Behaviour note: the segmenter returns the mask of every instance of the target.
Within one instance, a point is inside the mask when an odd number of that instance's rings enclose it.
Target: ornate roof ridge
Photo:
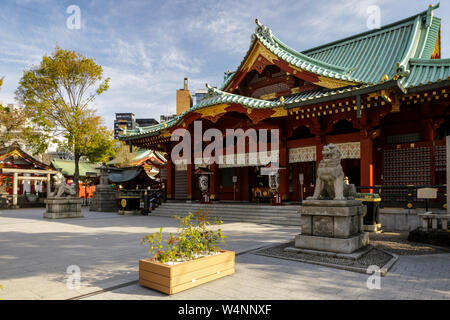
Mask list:
[[[416,58],[411,58],[409,61],[410,64],[414,64],[429,65],[434,65],[432,66],[439,65],[444,66],[448,64],[449,66],[450,64],[450,58],[440,59],[434,59]]]
[[[255,32],[251,37],[258,37],[261,41],[261,38],[269,42],[274,46],[278,48],[279,47],[291,54],[299,58],[312,64],[318,65],[338,73],[345,75],[349,75],[355,69],[351,68],[344,68],[336,65],[330,64],[308,56],[290,47],[283,42],[278,38],[274,36],[270,28],[260,23],[258,19],[254,19],[257,26]]]

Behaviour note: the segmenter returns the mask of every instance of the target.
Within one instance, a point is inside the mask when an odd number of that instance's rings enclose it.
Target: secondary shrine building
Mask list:
[[[225,73],[224,81],[219,88],[208,87],[207,97],[169,121],[156,125],[127,131],[120,139],[135,146],[166,152],[168,163],[161,175],[166,185],[167,198],[197,200],[201,197],[195,171],[200,165],[194,164],[194,153],[190,164],[174,163],[169,155],[177,142],[170,139],[175,129],[183,128],[194,134],[194,121],[201,121],[203,132],[209,128],[219,129],[225,137],[226,129],[279,129],[280,194],[285,201],[300,199],[300,174],[304,174],[303,189],[305,197],[312,194],[315,182],[316,168],[322,157],[321,151],[325,144],[336,143],[343,156],[342,164],[345,175],[357,186],[392,185],[441,185],[445,183],[445,139],[450,127],[450,59],[441,59],[440,18],[435,16],[436,7],[430,6],[426,11],[386,26],[300,52],[289,47],[276,37],[269,28],[256,21],[256,32],[251,36],[250,47],[236,71]],[[215,163],[207,166],[211,172],[209,189],[212,200],[256,201],[269,188],[267,176],[261,175],[260,169],[267,163],[259,163],[251,165],[247,163],[231,165]],[[245,159],[257,156],[249,152],[248,142],[245,153],[239,154],[236,147],[230,151]]]

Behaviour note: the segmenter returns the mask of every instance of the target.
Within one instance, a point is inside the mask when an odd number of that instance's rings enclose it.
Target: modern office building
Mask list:
[[[150,126],[158,124],[158,121],[153,118],[140,118],[135,120],[137,126],[139,127],[143,127]]]
[[[116,140],[120,134],[121,136],[124,132],[124,130],[133,130],[139,127],[145,127],[154,125],[158,124],[158,121],[152,118],[140,118],[136,119],[134,113],[116,113],[116,118],[114,122],[114,136]]]
[[[123,134],[124,130],[134,130],[136,127],[135,117],[134,113],[116,113],[116,118],[114,122],[114,136],[116,140],[119,135]]]
[[[174,114],[170,114],[172,115],[161,115],[160,118],[160,122],[165,122],[173,119],[178,115]]]
[[[196,90],[194,96],[195,100],[195,104],[197,104],[201,102],[207,95],[208,94],[208,90],[206,89],[198,89],[200,90]]]

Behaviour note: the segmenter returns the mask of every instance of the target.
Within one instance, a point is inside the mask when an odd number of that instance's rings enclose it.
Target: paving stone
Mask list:
[[[157,232],[162,225],[166,233],[175,232],[177,224],[170,218],[146,216],[122,216],[112,213],[85,214],[85,219],[49,221],[42,218],[43,209],[21,209],[17,210],[3,210],[0,215],[0,283],[5,288],[0,293],[0,299],[67,299],[135,281],[138,276],[137,264],[139,259],[148,255],[146,246],[139,246],[140,239],[147,233]],[[245,253],[237,256],[235,274],[171,296],[142,287],[135,283],[114,290],[87,296],[86,299],[132,299],[143,300],[214,299],[220,300],[239,299],[399,299],[450,299],[450,253],[409,256],[401,256],[386,276],[381,278],[381,290],[369,290],[366,285],[369,275],[293,261],[285,260]],[[224,223],[223,228],[227,238],[228,249],[243,252],[263,246],[290,240],[298,233],[298,227],[235,223]],[[67,267],[73,263],[81,267],[81,289],[69,290],[65,284],[68,278]]]

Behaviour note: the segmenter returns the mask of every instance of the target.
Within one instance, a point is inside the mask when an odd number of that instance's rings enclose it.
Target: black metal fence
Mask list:
[[[380,195],[382,199],[379,207],[387,207],[416,208],[425,208],[446,209],[446,185],[406,185],[386,185],[384,186],[375,186],[371,187],[365,186],[360,186],[356,187],[359,192],[369,192],[369,190]],[[428,200],[417,198],[417,190],[423,188],[437,188],[437,198]]]

